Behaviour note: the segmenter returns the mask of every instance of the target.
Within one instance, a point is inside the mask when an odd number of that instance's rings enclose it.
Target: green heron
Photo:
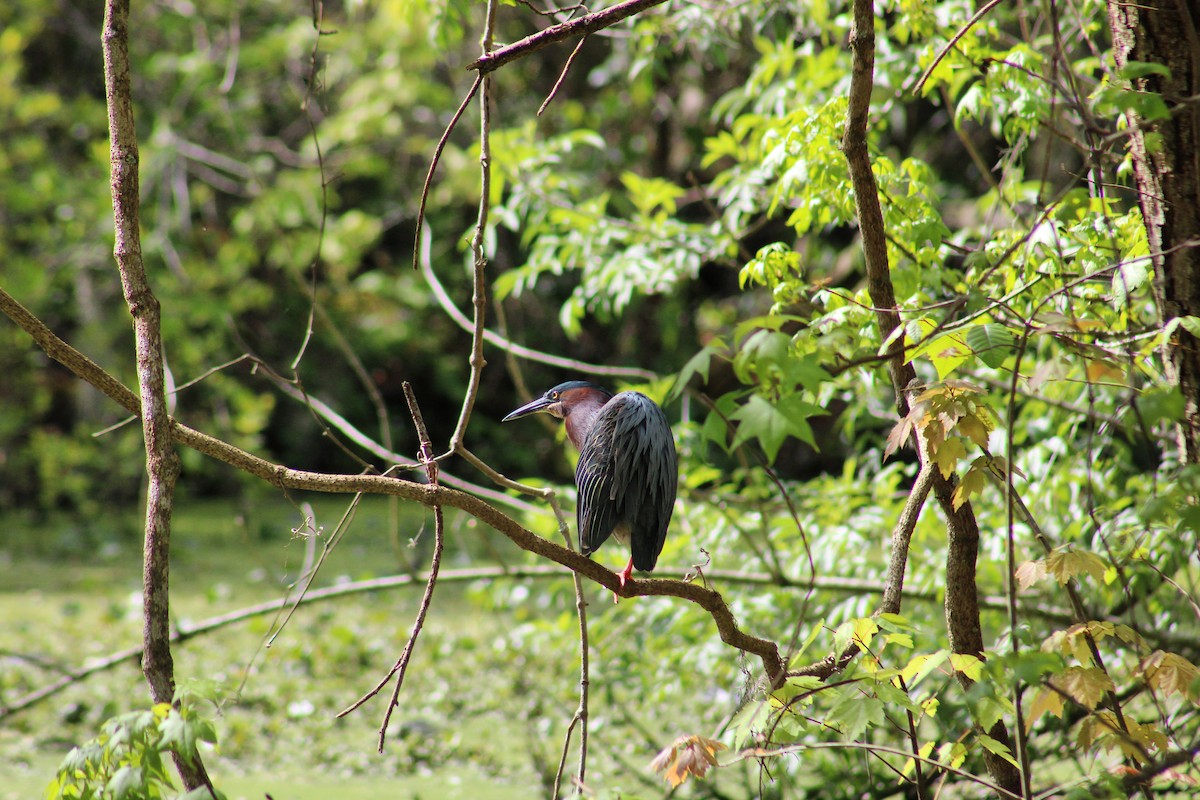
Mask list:
[[[542,411],[564,420],[568,438],[581,454],[574,474],[578,490],[577,521],[580,551],[590,556],[612,535],[630,548],[631,559],[619,576],[622,588],[634,569],[652,572],[663,547],[677,491],[678,462],[673,437],[666,415],[656,403],[642,393],[627,391],[614,395],[598,385],[584,381],[569,381],[551,388],[540,397],[505,416],[505,422]]]

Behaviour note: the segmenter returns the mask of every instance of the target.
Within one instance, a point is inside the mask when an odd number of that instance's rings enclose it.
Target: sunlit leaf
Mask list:
[[[1097,581],[1103,582],[1108,564],[1096,554],[1084,550],[1074,549],[1052,551],[1045,560],[1046,573],[1055,578],[1060,585],[1065,585],[1069,580],[1085,573]]]
[[[1094,710],[1106,693],[1114,689],[1113,682],[1106,672],[1098,667],[1070,667],[1062,674],[1051,678],[1050,682],[1086,708]]]

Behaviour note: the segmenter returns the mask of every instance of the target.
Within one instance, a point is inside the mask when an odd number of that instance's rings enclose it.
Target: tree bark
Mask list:
[[[1131,111],[1129,145],[1154,273],[1154,290],[1162,325],[1178,317],[1200,317],[1200,96],[1200,36],[1197,31],[1200,10],[1193,0],[1109,0],[1107,5],[1117,67],[1123,68],[1132,61],[1166,65],[1170,75],[1150,74],[1133,79],[1134,90],[1161,94],[1172,116],[1146,123]],[[1165,345],[1164,361],[1168,378],[1181,389],[1185,402],[1185,416],[1178,429],[1179,454],[1186,463],[1200,463],[1200,339],[1180,324]]]
[[[140,244],[138,148],[132,100],[128,39],[129,0],[107,0],[102,38],[110,143],[111,182],[115,235],[114,254],[134,328],[142,426],[146,452],[147,484],[143,571],[143,647],[142,666],[154,704],[174,702],[174,682],[169,609],[169,545],[175,483],[181,469],[173,441],[166,397],[160,325],[160,306],[147,281]],[[198,754],[191,761],[176,754],[173,758],[186,790],[212,786]]]
[[[853,56],[851,85],[842,149],[847,160],[852,181],[867,276],[867,286],[883,341],[891,338],[888,365],[899,416],[906,417],[909,411],[908,390],[917,377],[913,366],[904,359],[902,338],[890,336],[902,323],[890,275],[884,221],[867,142],[867,125],[873,81],[875,44],[873,0],[853,0],[853,24],[849,41]],[[945,477],[936,469],[932,470],[933,491],[946,519],[948,542],[945,605],[947,627],[952,651],[983,658],[983,644],[976,579],[979,529],[969,501],[955,510],[952,502],[956,476]],[[988,751],[982,754],[989,774],[999,787],[1014,795],[1022,796],[1022,775],[1010,762]],[[996,722],[986,733],[1015,752],[1004,722]],[[965,690],[973,682],[959,671],[955,675]]]

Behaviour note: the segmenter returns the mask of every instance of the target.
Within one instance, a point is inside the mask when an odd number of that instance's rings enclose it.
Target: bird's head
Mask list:
[[[591,402],[601,406],[612,397],[611,393],[602,387],[586,381],[570,381],[560,384],[546,391],[543,395],[513,411],[503,418],[503,422],[514,420],[540,412],[548,413],[561,420],[567,417],[572,408],[582,403]]]

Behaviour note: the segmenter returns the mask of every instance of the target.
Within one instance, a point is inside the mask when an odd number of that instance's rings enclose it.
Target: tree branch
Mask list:
[[[886,232],[868,148],[867,132],[874,73],[875,44],[873,0],[852,0],[853,23],[849,41],[852,54],[852,72],[845,129],[842,144],[852,181],[867,275],[867,286],[883,341],[890,341],[888,365],[900,417],[906,417],[910,406],[905,390],[916,377],[914,366],[905,362],[902,337],[892,335],[901,324],[888,261]],[[975,577],[979,538],[978,525],[969,501],[956,507],[953,501],[955,477],[945,478],[939,470],[932,470],[933,490],[946,519],[948,538],[945,605],[948,634],[953,652],[982,656],[983,644]],[[1022,788],[1021,772],[996,754],[983,753],[990,775],[1008,793],[1021,794]],[[1003,722],[997,722],[987,733],[1008,746],[1009,738]],[[955,671],[964,689],[973,683],[963,673]]]
[[[173,445],[166,398],[159,304],[149,285],[142,258],[140,232],[139,156],[132,97],[132,81],[128,49],[129,27],[129,0],[108,0],[105,5],[102,39],[106,99],[110,142],[111,186],[115,235],[114,256],[119,270],[125,299],[133,320],[140,399],[138,406],[146,452],[147,485],[143,558],[143,669],[154,704],[174,702],[174,676],[170,640],[169,581],[170,535],[175,483],[180,471],[179,457]],[[205,787],[216,796],[198,753],[189,760],[173,752],[174,763],[187,791]]]
[[[609,8],[552,26],[512,44],[493,51],[468,64],[466,69],[478,71],[480,75],[488,74],[509,62],[528,55],[553,43],[578,36],[585,36],[612,25],[632,15],[665,2],[665,0],[626,0]]]
[[[442,505],[462,510],[509,538],[520,548],[564,566],[626,598],[641,596],[673,596],[692,602],[710,613],[723,642],[760,658],[771,685],[782,679],[784,663],[775,642],[750,635],[741,630],[720,593],[674,579],[637,579],[628,581],[622,590],[617,574],[580,554],[534,534],[491,505],[471,495],[442,486],[431,486],[385,476],[328,474],[291,469],[259,457],[172,419],[173,432],[177,441],[215,459],[260,478],[279,488],[330,493],[366,493],[398,496],[431,507]],[[81,353],[61,340],[32,314],[0,288],[0,308],[32,337],[49,355],[132,413],[139,413],[138,399],[130,390]]]

